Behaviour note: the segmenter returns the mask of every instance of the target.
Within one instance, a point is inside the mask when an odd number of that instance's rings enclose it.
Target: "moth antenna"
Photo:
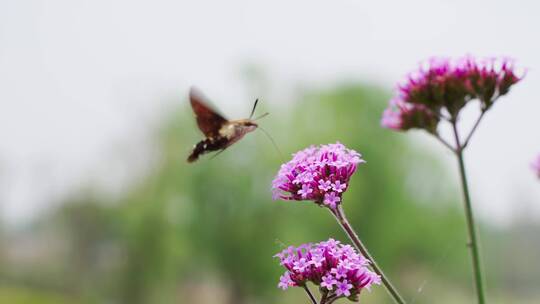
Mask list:
[[[250,119],[252,118],[256,109],[259,99],[257,98],[255,101],[255,102],[250,115],[249,118]]]
[[[265,129],[259,126],[258,127],[257,129],[260,129],[269,139],[279,154],[283,162],[284,161],[285,161],[284,155],[283,154],[272,137],[271,136]]]
[[[258,120],[265,117],[265,116],[269,115],[269,112],[267,112],[259,116],[254,119],[251,120],[255,121]]]

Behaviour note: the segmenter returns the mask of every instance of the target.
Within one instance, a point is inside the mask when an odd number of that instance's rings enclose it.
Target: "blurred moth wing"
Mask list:
[[[196,121],[199,128],[207,138],[219,136],[219,129],[229,121],[221,115],[216,111],[210,107],[206,99],[202,93],[195,88],[191,88],[189,95],[191,106],[195,114]]]

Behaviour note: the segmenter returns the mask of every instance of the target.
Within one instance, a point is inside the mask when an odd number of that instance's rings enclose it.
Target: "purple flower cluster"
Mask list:
[[[298,247],[291,246],[276,255],[280,260],[280,264],[288,270],[281,277],[278,286],[284,290],[293,286],[304,286],[307,282],[311,282],[322,289],[328,298],[335,297],[349,297],[353,299],[358,295],[363,288],[370,289],[371,285],[381,283],[380,277],[376,274],[368,269],[370,261],[356,252],[352,246],[340,244],[340,242],[333,239],[315,244],[305,244]]]
[[[277,175],[273,181],[273,199],[296,200],[300,201],[305,200],[313,201],[320,205],[324,205],[334,209],[341,201],[343,193],[347,190],[350,177],[356,170],[358,165],[365,162],[359,153],[346,147],[339,143],[317,146],[312,146],[294,154],[292,160],[282,165]]]
[[[398,87],[397,95],[392,100],[388,108],[384,111],[381,123],[384,127],[397,130],[407,130],[413,128],[420,128],[434,133],[442,113],[447,112],[452,119],[456,119],[461,109],[471,100],[477,99],[481,102],[482,111],[489,109],[497,98],[508,93],[510,87],[520,81],[522,77],[517,76],[514,67],[513,61],[509,59],[477,59],[467,56],[454,60],[443,58],[433,58],[420,66],[419,70],[410,74],[405,82]]]
[[[540,153],[532,163],[531,162],[531,167],[538,177],[539,179],[540,177]]]
[[[407,130],[413,128],[421,128],[426,130],[431,133],[435,133],[439,122],[439,117],[434,114],[429,108],[424,105],[418,104],[411,104],[403,101],[403,99],[395,98],[390,101],[390,105],[383,113],[381,123],[383,127],[396,130]]]

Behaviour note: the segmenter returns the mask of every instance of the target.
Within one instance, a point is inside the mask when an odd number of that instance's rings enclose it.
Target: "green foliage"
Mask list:
[[[19,304],[76,304],[81,303],[70,297],[65,295],[61,293],[53,292],[38,292],[34,289],[26,288],[4,287],[0,287],[0,303]]]

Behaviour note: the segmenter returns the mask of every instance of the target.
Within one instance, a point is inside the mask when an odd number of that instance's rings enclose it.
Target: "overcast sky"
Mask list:
[[[244,84],[237,73],[243,64],[255,62],[262,65],[273,82],[273,89],[286,93],[297,82],[331,84],[346,79],[365,79],[390,88],[421,60],[433,56],[459,56],[467,53],[482,56],[511,56],[529,70],[526,79],[490,111],[475,137],[467,156],[473,192],[481,216],[501,224],[513,217],[517,209],[540,217],[540,183],[529,170],[529,163],[540,150],[540,95],[538,91],[540,59],[540,6],[538,1],[330,1],[266,1],[244,0],[214,1],[77,1],[73,0],[27,1],[0,1],[0,197],[2,217],[12,224],[27,219],[86,182],[90,176],[101,175],[103,185],[109,180],[124,178],[110,166],[111,147],[129,146],[130,155],[144,144],[143,138],[154,113],[162,111],[164,97],[178,96],[178,102],[183,101],[191,84],[196,84],[223,107],[229,100],[241,103],[247,98]],[[452,169],[455,164],[451,156],[445,153],[442,158]],[[465,123],[472,122],[472,116],[466,116]],[[104,170],[111,174],[95,174]]]

